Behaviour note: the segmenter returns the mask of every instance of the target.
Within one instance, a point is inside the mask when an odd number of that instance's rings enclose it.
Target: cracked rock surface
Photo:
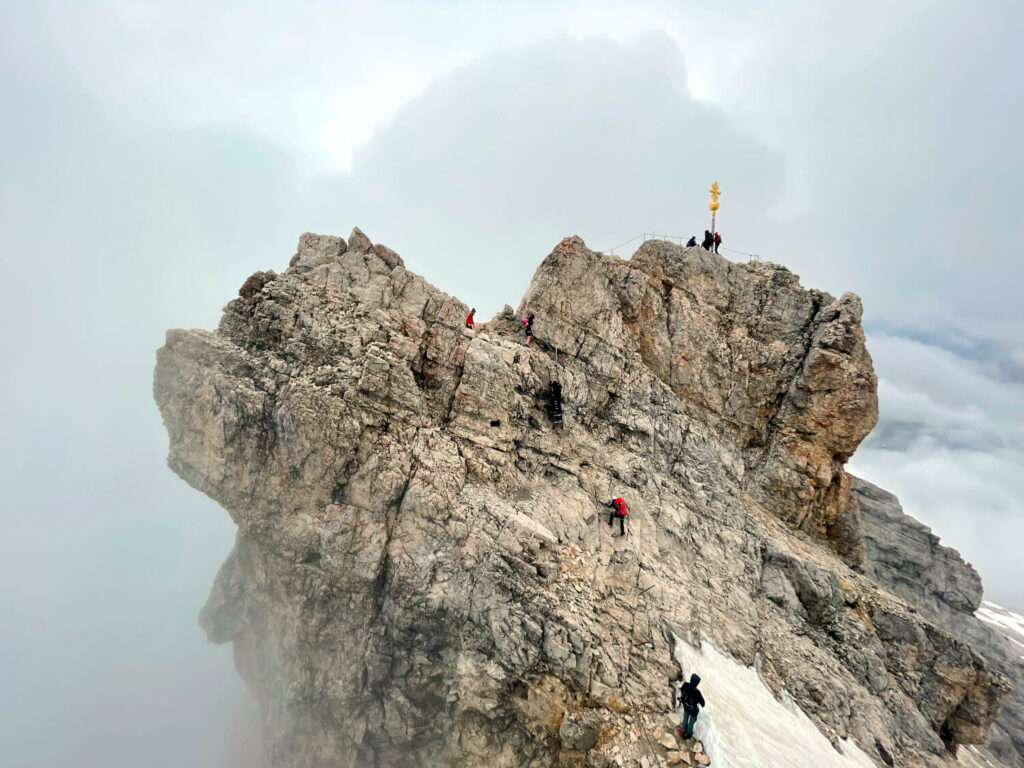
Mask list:
[[[859,502],[862,515],[867,556],[864,570],[871,578],[916,608],[926,617],[953,635],[964,640],[984,657],[989,665],[1016,683],[996,722],[991,726],[983,757],[991,763],[1024,768],[1024,659],[1021,647],[974,615],[981,603],[982,589],[981,579],[974,568],[963,560],[958,552],[940,544],[937,536],[928,528],[905,513],[895,496],[859,478],[853,478],[852,489]]]
[[[803,289],[795,275],[774,263],[736,264],[702,250],[650,240],[629,261],[594,253],[577,236],[564,239],[540,265],[521,304],[473,331],[463,328],[469,307],[408,271],[399,255],[357,230],[347,239],[305,233],[286,272],[253,274],[226,308],[217,331],[170,331],[158,354],[154,390],[170,439],[169,466],[221,504],[238,524],[238,538],[212,589],[200,621],[214,642],[232,642],[238,669],[261,702],[266,761],[272,766],[657,766],[696,757],[650,739],[650,731],[668,729],[674,642],[705,636],[744,664],[758,663],[765,682],[778,694],[785,690],[833,743],[850,737],[880,765],[947,766],[959,745],[983,740],[1010,686],[953,627],[912,605],[919,592],[898,589],[866,548],[860,506],[843,465],[877,420],[876,380],[864,342],[859,298]],[[616,495],[629,504],[627,536],[618,536],[601,504]],[[549,418],[551,381],[562,384],[563,426],[556,429]],[[962,608],[976,592],[966,576],[941,600]],[[524,347],[520,319],[535,312],[534,343]],[[945,586],[918,585],[928,600]]]

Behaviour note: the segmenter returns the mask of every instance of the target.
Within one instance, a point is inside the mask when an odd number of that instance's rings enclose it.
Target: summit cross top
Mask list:
[[[709,209],[712,213],[711,228],[711,233],[715,234],[715,223],[716,213],[719,208],[720,204],[718,199],[721,193],[717,180],[712,185],[709,191],[711,196],[711,201],[709,204]]]

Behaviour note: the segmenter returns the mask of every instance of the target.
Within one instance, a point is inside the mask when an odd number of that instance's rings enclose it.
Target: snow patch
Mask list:
[[[836,750],[816,726],[787,695],[778,701],[753,667],[744,666],[716,649],[707,639],[702,640],[702,648],[698,649],[677,638],[676,656],[687,680],[693,672],[701,676],[700,688],[707,703],[697,719],[694,736],[702,741],[715,768],[876,768],[874,763],[852,740],[842,742],[842,752]]]
[[[983,600],[981,605],[974,614],[978,619],[994,627],[1004,636],[1020,647],[1024,648],[1024,617],[997,604]],[[1023,654],[1020,659],[1024,659]]]
[[[1000,767],[993,763],[976,747],[972,744],[966,749],[960,750],[957,763],[968,768],[998,768]]]

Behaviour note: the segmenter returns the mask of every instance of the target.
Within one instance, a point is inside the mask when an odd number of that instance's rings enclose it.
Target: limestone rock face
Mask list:
[[[973,615],[981,603],[982,583],[977,571],[963,560],[958,552],[939,543],[939,538],[926,526],[904,513],[898,499],[892,494],[859,478],[852,478],[852,487],[861,508],[866,551],[865,573],[903,599],[933,616],[944,618],[959,614]]]
[[[863,557],[856,506],[851,501],[843,465],[877,421],[876,381],[860,324],[862,309],[860,299],[850,293],[837,300],[825,293],[802,289],[795,274],[770,263],[736,264],[700,248],[683,249],[662,241],[647,241],[629,262],[591,253],[579,238],[568,238],[543,262],[523,300],[521,311],[535,311],[542,319],[536,330],[536,340],[590,363],[595,373],[612,379],[621,368],[641,365],[675,396],[677,407],[691,419],[698,419],[718,434],[733,474],[741,486],[779,516],[834,547],[853,564]]]
[[[986,758],[992,763],[1024,768],[1024,659],[1020,656],[1023,649],[975,616],[982,599],[981,579],[974,568],[963,561],[958,552],[940,544],[937,536],[928,528],[906,514],[895,496],[859,478],[853,478],[852,488],[861,508],[866,549],[865,573],[878,583],[919,610],[928,619],[954,636],[966,640],[991,666],[1016,683],[989,735]]]
[[[294,265],[284,274],[260,273],[227,305],[218,331],[170,331],[157,359],[154,392],[170,437],[169,466],[228,510],[240,530],[200,619],[212,640],[233,643],[238,669],[261,701],[268,762],[275,766],[578,766],[660,764],[668,752],[651,734],[668,729],[674,644],[704,636],[745,664],[757,663],[767,685],[791,696],[831,740],[851,738],[883,765],[944,766],[959,744],[982,740],[1008,687],[972,648],[914,609],[866,562],[859,507],[842,466],[876,421],[875,379],[860,325],[860,301],[802,289],[796,276],[776,264],[734,264],[706,252],[652,240],[627,261],[591,252],[579,238],[564,239],[541,264],[516,314],[508,309],[477,332],[462,327],[468,307],[407,270],[400,256],[355,230],[347,241],[304,234]],[[618,495],[629,504],[627,536],[618,536],[602,503]],[[552,425],[552,381],[561,385],[562,427]],[[535,312],[534,342],[523,346],[522,312]],[[957,605],[972,594],[966,578],[947,601]]]
[[[347,248],[345,241],[339,237],[305,233],[300,237],[296,253],[292,258],[289,265],[297,271],[304,272],[337,259]]]

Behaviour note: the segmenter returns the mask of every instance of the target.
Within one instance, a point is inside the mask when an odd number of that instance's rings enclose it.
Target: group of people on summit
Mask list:
[[[710,230],[705,230],[704,236],[701,247],[708,251],[712,251],[717,254],[722,241],[721,233],[717,232],[712,233]],[[522,323],[525,336],[525,344],[529,346],[533,336],[533,324],[535,317],[534,313],[530,312],[522,319]],[[475,317],[476,309],[472,308],[465,320],[465,327],[472,330],[475,329]],[[694,247],[697,245],[696,236],[694,235],[686,242],[686,247]]]
[[[704,249],[718,253],[722,240],[721,234],[718,232],[713,233],[709,230],[705,230],[704,237],[701,245]],[[685,247],[694,247],[697,245],[696,236],[692,236],[687,242]]]

